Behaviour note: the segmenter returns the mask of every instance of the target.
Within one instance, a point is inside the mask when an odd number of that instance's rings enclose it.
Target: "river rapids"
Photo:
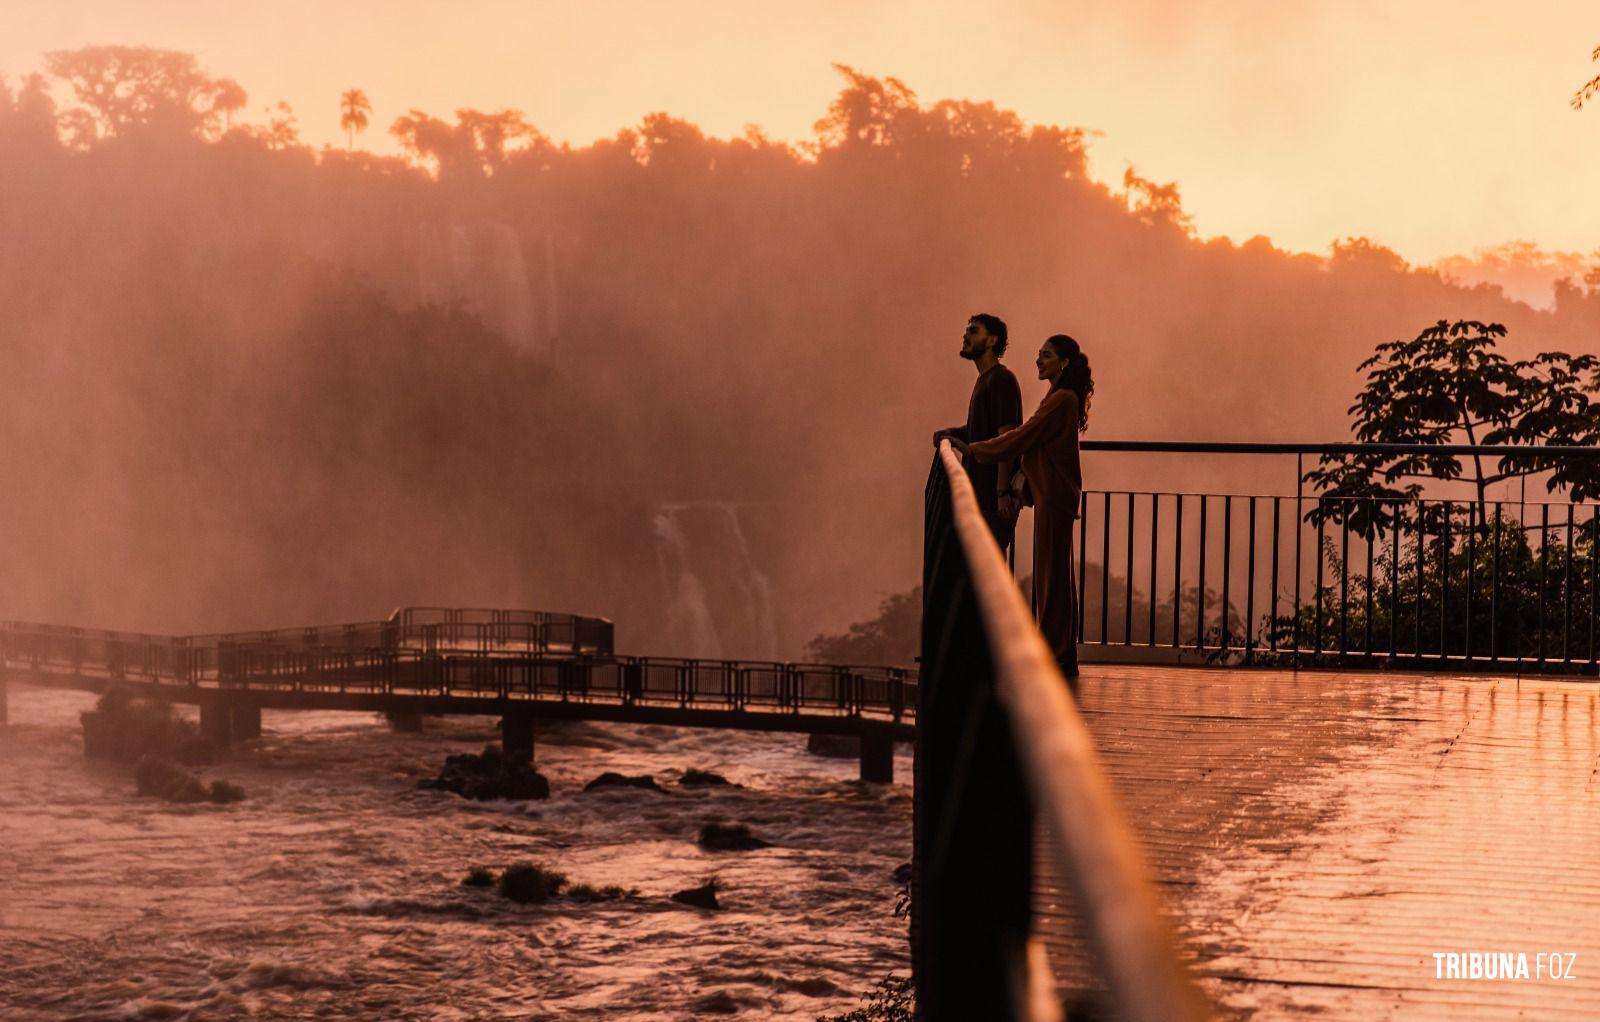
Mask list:
[[[263,735],[200,774],[241,784],[250,797],[236,806],[174,805],[136,795],[130,769],[85,761],[77,715],[94,704],[87,694],[12,685],[10,728],[0,728],[0,1017],[9,1022],[272,1019],[455,1020],[528,1019],[806,1019],[851,1009],[885,976],[909,969],[905,919],[895,917],[894,869],[910,858],[911,760],[902,746],[892,787],[862,784],[855,760],[810,756],[802,736],[577,722],[538,734],[537,766],[553,786],[549,801],[477,803],[415,786],[453,753],[478,751],[497,736],[494,718],[429,718],[425,734],[399,734],[373,714],[267,711]],[[573,882],[638,888],[638,897],[621,902],[520,905],[460,882],[475,865],[497,869],[530,859],[567,874]],[[695,843],[700,824],[714,818],[745,823],[772,848],[715,854]],[[668,896],[716,875],[721,881],[721,912],[676,905]],[[607,771],[655,775],[665,792],[628,788],[582,791],[587,781]],[[676,779],[690,767],[718,771],[743,788],[682,789]]]

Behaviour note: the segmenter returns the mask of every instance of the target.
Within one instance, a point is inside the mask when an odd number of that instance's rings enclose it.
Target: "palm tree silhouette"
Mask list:
[[[363,90],[352,88],[341,95],[341,111],[340,126],[347,131],[348,147],[353,150],[353,137],[355,133],[365,130],[368,125],[367,114],[371,112],[371,105]]]

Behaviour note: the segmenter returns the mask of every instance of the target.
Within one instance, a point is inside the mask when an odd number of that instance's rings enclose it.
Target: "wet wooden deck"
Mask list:
[[[1087,721],[1146,853],[1201,985],[1226,1019],[1600,1019],[1600,687],[1592,682],[1431,675],[1196,670],[1167,667],[1085,666],[1081,698]],[[1048,866],[1040,865],[1035,923],[1069,999],[1093,987],[1071,904]],[[1540,952],[1574,955],[1571,979],[1505,979],[1436,979],[1435,951],[1524,953],[1531,974]]]

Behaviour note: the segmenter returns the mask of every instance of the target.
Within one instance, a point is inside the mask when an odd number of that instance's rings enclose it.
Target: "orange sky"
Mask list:
[[[834,60],[903,79],[924,98],[990,98],[1033,121],[1086,126],[1105,133],[1093,146],[1096,175],[1117,182],[1129,161],[1154,180],[1176,180],[1202,235],[1268,235],[1283,247],[1321,252],[1337,236],[1369,234],[1419,262],[1516,239],[1579,252],[1600,247],[1600,209],[1592,185],[1600,159],[1600,106],[1575,114],[1566,100],[1591,73],[1589,52],[1600,39],[1600,9],[1578,0],[1546,0],[1529,8],[1486,0],[1236,0],[1184,3],[1167,0],[1000,0],[984,3],[831,0],[716,2],[417,0],[203,4],[180,0],[6,0],[0,71],[12,75],[39,68],[43,51],[100,43],[144,44],[197,52],[210,71],[239,79],[257,111],[282,98],[294,106],[306,141],[342,143],[336,100],[343,88],[362,86],[374,103],[373,126],[359,144],[392,152],[386,126],[410,106],[445,115],[457,107],[518,107],[555,139],[587,142],[663,109],[723,136],[756,122],[777,138],[805,138],[838,85]]]

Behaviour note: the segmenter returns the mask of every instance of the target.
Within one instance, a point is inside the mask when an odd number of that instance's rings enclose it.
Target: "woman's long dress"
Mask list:
[[[976,461],[985,463],[1019,459],[1034,499],[1034,578],[1036,615],[1040,629],[1064,674],[1071,678],[1077,674],[1076,645],[1079,625],[1072,543],[1073,520],[1077,517],[1082,491],[1078,436],[1078,397],[1072,390],[1054,387],[1027,422],[992,439],[972,444],[969,450]]]

